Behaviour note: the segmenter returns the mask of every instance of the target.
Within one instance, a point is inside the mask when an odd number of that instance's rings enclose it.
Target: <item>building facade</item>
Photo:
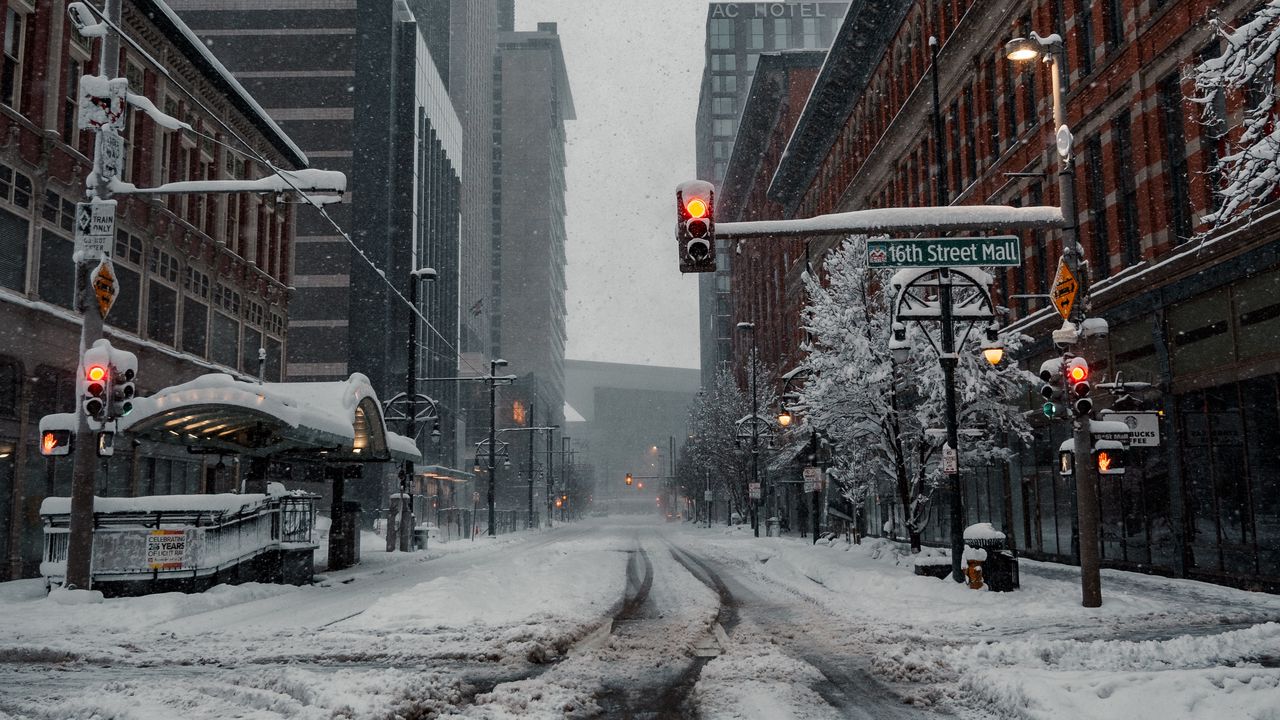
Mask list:
[[[0,272],[0,536],[0,578],[26,577],[37,572],[43,537],[38,509],[44,497],[70,495],[71,461],[40,456],[36,430],[42,415],[75,410],[80,317],[73,307],[73,220],[92,163],[93,133],[76,128],[79,77],[97,72],[97,48],[74,32],[62,2],[34,3],[12,0],[0,4],[6,42],[0,104]],[[105,337],[139,356],[138,390],[142,395],[211,371],[258,377],[260,348],[267,352],[261,373],[269,380],[282,379],[294,273],[295,205],[248,193],[119,197],[113,257],[120,293],[106,320]],[[141,112],[131,112],[126,125],[126,165],[122,178],[142,188],[182,180],[255,179],[271,173],[260,157],[276,168],[305,168],[309,159],[205,47],[194,40],[178,16],[160,0],[123,2],[123,29],[153,58],[165,58],[163,69],[123,42],[121,70],[133,91],[151,98],[161,110],[190,124],[196,131],[166,131]],[[117,496],[214,491],[225,487],[234,470],[214,456],[207,463],[180,450],[144,443],[106,459],[97,493]]]
[[[336,380],[358,371],[368,376],[380,397],[391,398],[407,387],[410,271],[428,266],[437,270],[436,282],[419,282],[417,345],[417,377],[455,377],[458,373],[460,278],[462,271],[460,221],[463,133],[443,79],[426,44],[426,29],[405,1],[349,0],[322,3],[300,14],[293,3],[272,0],[249,7],[205,0],[179,0],[176,4],[198,33],[259,96],[264,106],[320,161],[349,175],[349,192],[344,202],[325,207],[330,220],[314,213],[299,230],[292,328],[297,339],[288,365],[290,380]],[[422,382],[416,390],[438,401],[441,443],[427,445],[432,423],[420,428],[419,439],[428,464],[455,465],[460,401],[456,382]],[[358,499],[374,508],[382,505],[379,491]],[[306,51],[319,43],[328,48],[324,54]]]
[[[494,355],[509,361],[508,371],[525,379],[531,395],[523,399],[548,410],[552,424],[563,419],[566,328],[565,283],[565,122],[575,118],[574,104],[555,23],[539,23],[534,31],[502,33],[499,37],[494,92],[495,118],[493,167],[494,239],[491,331]]]
[[[735,2],[708,4],[706,53],[696,126],[696,165],[699,178],[720,186],[724,179],[743,107],[747,100],[762,53],[794,49],[824,50],[829,47],[849,6],[848,2]],[[721,242],[717,250],[717,272],[699,276],[700,350],[704,385],[710,386],[713,375],[731,359],[732,327],[730,321],[730,295],[734,255]]]
[[[1153,384],[1124,408],[1161,410],[1159,447],[1132,448],[1128,473],[1101,479],[1102,557],[1108,565],[1275,590],[1280,586],[1280,496],[1277,492],[1280,355],[1271,341],[1277,329],[1280,265],[1275,223],[1264,207],[1255,220],[1213,230],[1202,220],[1219,202],[1212,168],[1222,152],[1222,127],[1203,123],[1182,72],[1221,48],[1205,16],[1211,13],[1229,23],[1244,22],[1251,4],[1180,1],[1087,3],[1065,0],[1004,5],[945,1],[861,8],[847,17],[772,178],[768,195],[788,218],[867,208],[953,204],[1057,205],[1055,153],[1052,147],[1050,77],[1040,65],[1016,66],[1004,57],[1004,42],[1032,31],[1064,37],[1069,71],[1066,93],[1068,123],[1074,135],[1077,221],[1093,281],[1091,315],[1107,318],[1111,334],[1090,359],[1094,375]],[[1020,550],[1030,556],[1072,562],[1078,553],[1073,482],[1056,471],[1056,451],[1070,428],[1044,418],[1028,398],[1037,438],[1005,466],[964,468],[968,522],[990,520],[1010,531]],[[1047,337],[1061,319],[1037,299],[1048,293],[1061,247],[1057,232],[1023,232],[1023,265],[996,273],[993,290],[997,303],[1009,307],[1006,332],[1022,332],[1037,340],[1023,361],[1030,369],[1056,354]],[[940,38],[938,69],[943,133],[934,138],[928,36]],[[865,527],[877,531],[894,511],[891,490],[867,502]],[[928,534],[941,541],[948,535],[945,491],[936,492]],[[1215,100],[1233,125],[1256,99],[1222,96]],[[940,197],[933,174],[935,142],[942,143],[944,196]],[[842,238],[812,241],[814,259]],[[776,270],[791,283],[798,275],[794,261]],[[1095,408],[1123,402],[1103,394]]]

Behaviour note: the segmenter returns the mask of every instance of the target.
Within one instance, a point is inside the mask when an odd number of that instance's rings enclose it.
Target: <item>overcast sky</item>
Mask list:
[[[685,367],[698,367],[697,279],[678,272],[674,227],[674,186],[695,176],[694,125],[703,61],[707,2],[695,0],[516,0],[516,30],[534,30],[537,22],[556,22],[564,51],[577,118],[567,124],[568,358]]]

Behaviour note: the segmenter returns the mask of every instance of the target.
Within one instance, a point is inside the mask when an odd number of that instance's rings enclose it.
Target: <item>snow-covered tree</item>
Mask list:
[[[1275,91],[1275,71],[1280,42],[1280,0],[1269,0],[1245,23],[1233,29],[1216,20],[1210,21],[1222,40],[1221,53],[1198,64],[1191,72],[1196,87],[1194,100],[1202,105],[1202,123],[1211,129],[1212,134],[1224,136],[1226,149],[1213,169],[1221,178],[1222,206],[1204,217],[1215,227],[1259,207],[1274,198],[1280,187],[1280,123],[1276,122]],[[1227,97],[1232,94],[1244,95],[1244,107],[1235,127],[1229,127],[1233,119],[1227,116]]]
[[[827,433],[838,445],[835,476],[844,479],[843,493],[857,504],[868,494],[890,483],[898,499],[909,541],[918,549],[931,489],[943,481],[937,461],[942,441],[926,434],[926,429],[944,427],[945,393],[942,368],[922,331],[907,332],[913,359],[904,366],[895,366],[889,347],[892,319],[888,272],[867,269],[865,237],[853,237],[826,257],[827,284],[806,277],[809,301],[802,315],[811,339],[803,367],[812,373],[798,395],[808,422]],[[981,437],[962,439],[963,461],[971,465],[1005,458],[1011,436],[1028,437],[1030,432],[1018,402],[1032,378],[1009,362],[995,369],[982,360],[975,332],[958,349],[959,363],[955,374],[960,427],[982,430]],[[1005,338],[1006,345],[1015,352],[1020,338]]]
[[[732,509],[741,512],[747,508],[747,486],[751,473],[750,442],[740,442],[737,437],[738,421],[751,413],[750,387],[745,391],[739,387],[733,373],[723,368],[715,377],[712,385],[699,394],[691,408],[689,426],[690,435],[677,470],[678,480],[688,493],[700,493],[709,477],[712,489],[729,498]],[[773,369],[757,360],[757,403],[760,414],[767,417],[776,400],[772,390]],[[762,440],[760,448],[761,473],[767,461],[767,451]]]

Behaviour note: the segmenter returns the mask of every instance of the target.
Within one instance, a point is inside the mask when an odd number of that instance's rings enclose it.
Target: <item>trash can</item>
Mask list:
[[[964,534],[965,544],[971,548],[985,550],[986,558],[981,564],[982,578],[989,590],[1001,592],[1016,590],[1019,586],[1019,576],[1016,553],[1006,548],[1006,537],[1004,533],[996,529],[989,523],[980,523],[967,527]]]

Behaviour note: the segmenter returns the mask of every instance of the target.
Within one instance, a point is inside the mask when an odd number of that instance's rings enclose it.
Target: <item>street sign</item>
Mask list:
[[[80,77],[78,117],[78,125],[80,129],[96,131],[108,126],[119,132],[123,132],[125,123],[127,104],[128,83],[126,78],[107,79],[101,76],[85,76]]]
[[[73,258],[76,262],[97,260],[110,256],[114,234],[114,224],[116,205],[116,200],[106,200],[87,203],[77,203],[76,210]]]
[[[1154,447],[1160,445],[1159,422],[1159,415],[1156,411],[1149,412],[1115,412],[1107,413],[1105,417],[1109,420],[1118,420],[1125,423],[1129,428],[1128,441],[1131,446],[1138,447]]]
[[[122,177],[125,145],[123,138],[112,129],[110,125],[100,131],[96,145],[97,163],[103,179],[117,178]]]
[[[109,257],[103,257],[94,271],[91,278],[92,287],[95,294],[101,316],[105,319],[115,301],[119,291],[112,263]]]
[[[753,500],[758,500],[762,498],[761,489],[761,484],[757,482],[749,483],[749,498]]]
[[[1061,257],[1053,283],[1052,300],[1059,313],[1065,319],[1069,319],[1079,288],[1078,282],[1064,258]]]
[[[970,266],[1018,266],[1022,264],[1020,239],[1015,236],[996,236],[990,237],[939,238],[868,240],[868,267],[947,267]]]
[[[802,472],[804,483],[803,492],[819,492],[822,486],[822,472],[821,468],[815,467],[805,467]]]
[[[707,490],[704,493],[704,500],[707,502],[713,502],[713,491]]]
[[[953,475],[958,474],[958,452],[948,444],[944,444],[942,450],[942,467],[944,474]]]

